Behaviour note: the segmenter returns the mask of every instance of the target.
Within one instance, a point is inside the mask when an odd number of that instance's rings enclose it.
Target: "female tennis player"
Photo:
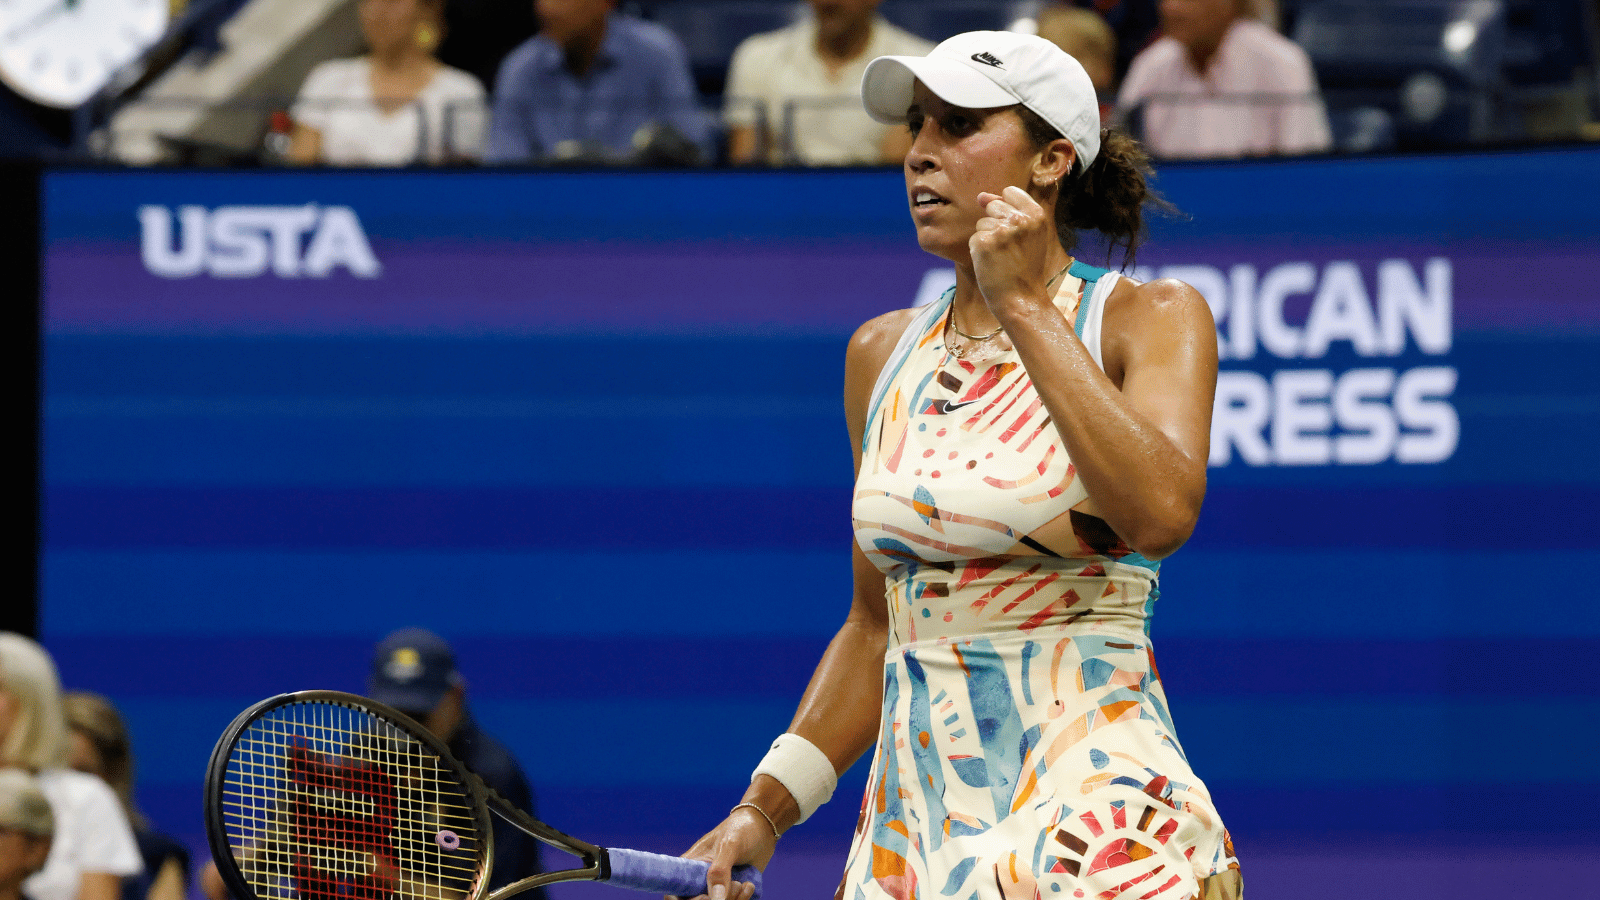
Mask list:
[[[1178,744],[1147,636],[1159,562],[1188,539],[1201,509],[1217,361],[1214,323],[1202,296],[1179,281],[1136,283],[1071,256],[1078,229],[1097,229],[1131,254],[1141,238],[1146,159],[1131,138],[1100,129],[1095,93],[1081,65],[1045,40],[1025,35],[979,32],[952,37],[924,57],[883,57],[870,64],[862,85],[866,108],[878,120],[907,122],[915,138],[904,165],[908,204],[921,247],[956,264],[957,284],[938,304],[886,314],[864,325],[849,343],[845,405],[857,457],[853,606],[823,657],[789,728],[758,767],[743,801],[687,854],[712,861],[711,900],[747,900],[749,889],[726,881],[731,864],[768,862],[779,834],[808,816],[833,790],[835,775],[876,744],[870,780],[839,898],[1233,898],[1242,892],[1238,864],[1218,813]]]

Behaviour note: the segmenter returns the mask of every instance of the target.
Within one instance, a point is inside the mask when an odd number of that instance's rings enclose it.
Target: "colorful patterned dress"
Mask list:
[[[909,898],[972,900],[1228,897],[1237,883],[1236,863],[1226,831],[1176,739],[1147,635],[1158,565],[1129,550],[1094,511],[1043,405],[1012,349],[974,364],[954,357],[943,346],[949,294],[914,318],[881,375],[871,403],[853,509],[857,543],[885,574],[890,621],[881,732],[862,815],[839,896],[842,900]],[[1076,262],[1055,300],[1099,364],[1103,305],[1120,276]]]

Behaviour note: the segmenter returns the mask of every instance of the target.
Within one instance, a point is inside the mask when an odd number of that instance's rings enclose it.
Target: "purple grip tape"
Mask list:
[[[635,890],[692,897],[704,894],[707,889],[706,877],[710,865],[703,861],[626,849],[609,849],[610,873],[609,884]],[[751,883],[755,886],[754,900],[759,900],[761,892],[761,873],[752,866],[738,866],[733,869],[733,880]]]

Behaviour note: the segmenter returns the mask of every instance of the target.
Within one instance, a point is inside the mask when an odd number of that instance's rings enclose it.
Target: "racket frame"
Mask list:
[[[276,900],[259,896],[242,874],[228,838],[222,791],[233,750],[242,734],[271,710],[300,703],[331,703],[386,720],[436,755],[442,766],[457,777],[473,806],[473,814],[482,835],[483,875],[465,900],[500,900],[534,888],[570,881],[605,881],[611,876],[607,849],[558,831],[513,805],[457,760],[445,744],[410,716],[369,698],[338,691],[308,690],[283,694],[260,701],[239,714],[222,734],[213,750],[207,769],[204,797],[208,841],[219,872],[233,897],[243,900]],[[490,893],[487,888],[494,864],[493,829],[488,815],[490,811],[544,843],[583,859],[583,867],[544,873],[507,884]]]

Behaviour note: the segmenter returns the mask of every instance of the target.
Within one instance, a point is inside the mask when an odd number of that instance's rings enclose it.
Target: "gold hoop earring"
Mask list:
[[[431,53],[438,46],[438,31],[428,24],[424,23],[418,25],[415,34],[415,40],[418,47],[425,52]]]

